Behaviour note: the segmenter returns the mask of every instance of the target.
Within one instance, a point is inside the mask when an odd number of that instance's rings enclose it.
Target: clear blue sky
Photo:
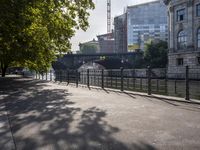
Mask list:
[[[90,26],[86,32],[79,30],[81,31],[77,31],[76,35],[72,38],[71,43],[72,41],[72,50],[75,51],[79,49],[78,45],[79,45],[80,42],[84,42],[94,39],[92,38],[96,38],[96,35],[103,34],[107,32],[107,8],[106,6],[107,0],[93,0],[96,5],[96,6],[95,10],[91,11],[89,21]],[[143,3],[152,1],[156,1],[154,0],[111,0],[112,4],[111,3],[112,9],[112,22],[114,17],[123,13],[126,6],[128,6]]]

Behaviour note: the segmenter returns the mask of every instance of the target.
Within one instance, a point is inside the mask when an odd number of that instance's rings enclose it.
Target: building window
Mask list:
[[[200,17],[200,4],[197,4],[196,7],[196,16],[199,17]]]
[[[181,21],[185,20],[185,9],[181,9],[177,11],[177,21]]]
[[[178,34],[178,49],[182,49],[186,48],[187,44],[187,36],[185,31],[181,30]]]
[[[178,58],[177,61],[177,65],[179,66],[183,66],[183,58]]]
[[[197,47],[200,48],[200,27],[197,31]]]

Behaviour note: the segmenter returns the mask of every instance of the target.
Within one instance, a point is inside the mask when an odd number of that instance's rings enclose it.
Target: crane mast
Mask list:
[[[107,33],[111,33],[111,0],[107,0]]]

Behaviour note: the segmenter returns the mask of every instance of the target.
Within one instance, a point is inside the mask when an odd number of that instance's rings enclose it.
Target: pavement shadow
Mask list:
[[[120,129],[109,124],[105,119],[107,112],[96,107],[92,107],[85,110],[76,106],[74,102],[70,100],[70,96],[73,94],[64,89],[60,88],[50,89],[44,87],[50,86],[47,81],[42,81],[26,79],[13,79],[0,80],[0,91],[6,95],[3,99],[7,109],[13,135],[18,150],[33,150],[37,149],[70,150],[127,150],[155,150],[156,148],[143,142],[135,143],[128,145],[114,138],[114,134],[120,132]]]
[[[150,101],[152,102],[156,101],[154,102],[162,102],[173,107],[175,107],[179,109],[186,110],[194,112],[200,112],[200,109],[199,104],[195,104],[191,103],[183,102],[176,100],[178,101],[164,99],[160,98],[155,98],[145,97],[145,99]]]

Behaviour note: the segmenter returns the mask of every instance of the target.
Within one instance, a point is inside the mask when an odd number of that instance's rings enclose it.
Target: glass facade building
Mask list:
[[[127,15],[125,12],[125,14],[118,16],[117,15],[114,19],[114,31],[115,47],[115,53],[125,52],[126,54],[127,50]]]
[[[127,7],[127,34],[128,50],[129,52],[134,51],[137,49],[144,49],[144,46],[146,42],[152,39],[153,40],[162,40],[167,41],[168,37],[167,15],[167,8],[163,2],[164,1],[153,1],[155,2],[151,2],[143,4],[131,6]]]

